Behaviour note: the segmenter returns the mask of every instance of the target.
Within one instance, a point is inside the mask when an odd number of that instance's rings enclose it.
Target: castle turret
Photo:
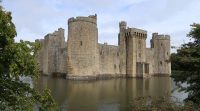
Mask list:
[[[125,21],[121,21],[119,24],[120,32],[126,31],[125,30],[127,26],[127,23]]]
[[[125,33],[127,25],[128,24],[124,21],[121,21],[119,24],[119,30],[120,28],[119,32],[120,31],[118,35],[118,44],[119,48],[120,62],[120,67],[119,67],[121,75],[122,74],[126,74],[126,46]]]
[[[128,77],[143,77],[145,72],[144,70],[145,70],[146,52],[146,45],[147,31],[135,28],[128,28],[126,31],[125,36],[126,34],[126,72]]]
[[[171,70],[170,53],[170,36],[168,35],[160,35],[157,33],[153,33],[152,36],[151,44],[151,48],[154,48],[154,74],[159,75],[163,74],[167,75],[171,74]]]
[[[61,49],[62,48],[66,47],[65,46],[65,42],[64,33],[64,29],[62,28],[58,28],[58,31],[57,36],[58,36],[60,40],[59,41]]]
[[[98,74],[99,66],[98,68],[99,63],[98,48],[97,44],[98,42],[98,36],[97,21],[97,17],[96,15],[92,15],[87,17],[82,17],[70,18],[68,21],[68,45],[67,43],[68,51],[68,57],[70,62],[71,60],[71,67],[68,76],[72,75],[73,76],[93,76],[97,74]]]

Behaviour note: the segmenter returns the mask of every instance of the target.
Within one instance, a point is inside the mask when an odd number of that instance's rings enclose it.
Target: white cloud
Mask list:
[[[128,27],[135,27],[144,29],[148,31],[148,33],[156,32],[170,34],[172,38],[172,44],[177,45],[183,44],[183,39],[188,40],[185,36],[190,29],[189,25],[194,22],[200,22],[199,15],[200,7],[200,0],[194,0],[191,1],[187,0],[126,0],[63,0],[3,0],[3,5],[6,9],[11,11],[13,14],[13,20],[16,25],[18,34],[17,40],[21,39],[30,40],[32,41],[37,38],[42,38],[48,33],[50,33],[60,27],[67,29],[67,19],[71,17],[80,16],[87,16],[91,14],[98,13],[99,42],[107,42],[110,44],[117,44],[118,39],[117,35],[119,30],[118,25],[119,21],[124,20],[128,22]],[[147,41],[148,46],[150,41]]]

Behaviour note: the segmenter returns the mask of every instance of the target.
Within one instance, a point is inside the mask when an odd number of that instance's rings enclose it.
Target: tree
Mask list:
[[[35,43],[21,40],[18,44],[14,42],[14,36],[15,38],[17,34],[16,32],[14,23],[12,22],[12,18],[11,13],[6,11],[0,5],[0,110],[2,111],[6,111],[6,110],[10,111],[14,110],[17,111],[26,111],[33,110],[33,106],[37,104],[40,104],[42,109],[44,110],[48,110],[48,111],[55,106],[55,103],[50,94],[49,90],[44,90],[43,93],[39,93],[38,91],[33,88],[31,88],[29,83],[27,83],[23,82],[22,77],[26,77],[37,78],[39,74],[38,72],[38,68],[36,60],[37,51],[39,48],[39,43]]]
[[[172,70],[173,68],[176,72],[172,74],[172,76],[177,84],[179,84],[179,88],[184,91],[189,93],[188,98],[187,97],[186,101],[192,101],[195,103],[200,104],[200,24],[197,24],[195,23],[191,25],[191,30],[188,35],[192,42],[187,43],[182,45],[180,49],[178,49],[176,54],[174,54],[171,56],[172,64]],[[189,85],[185,86],[180,85],[180,83],[181,83],[186,83]]]

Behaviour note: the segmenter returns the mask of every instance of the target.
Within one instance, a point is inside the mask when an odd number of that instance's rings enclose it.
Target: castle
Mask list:
[[[76,79],[110,77],[144,77],[158,75],[165,75],[169,76],[171,73],[170,50],[170,35],[160,35],[157,33],[152,34],[151,44],[151,48],[146,48],[147,31],[141,29],[133,28],[128,28],[126,22],[122,20],[119,24],[118,45],[119,46],[109,45],[106,43],[102,44],[98,43],[97,15],[91,15],[87,17],[80,17],[72,18],[68,19],[68,37],[67,42],[65,42],[64,33],[64,29],[60,28],[52,34],[47,34],[44,39],[35,40],[40,42],[42,46],[38,53],[37,59],[39,64],[39,68],[42,73],[46,75],[57,75],[64,74],[67,79]]]

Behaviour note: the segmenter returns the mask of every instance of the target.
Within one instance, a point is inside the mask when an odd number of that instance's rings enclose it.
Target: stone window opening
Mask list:
[[[138,43],[138,48],[141,49],[142,47],[141,40],[139,40]]]
[[[149,73],[149,64],[147,62],[145,65],[145,73]]]
[[[100,55],[103,55],[104,53],[102,49],[100,52]]]
[[[167,56],[169,54],[167,51]]]
[[[139,53],[139,57],[141,57],[141,53]]]
[[[141,43],[140,39],[138,43],[141,44]]]
[[[82,41],[80,41],[80,46],[82,46]]]
[[[160,65],[162,65],[162,61],[160,61]]]
[[[161,47],[163,45],[161,42]]]
[[[116,63],[114,66],[114,69],[116,69]]]

